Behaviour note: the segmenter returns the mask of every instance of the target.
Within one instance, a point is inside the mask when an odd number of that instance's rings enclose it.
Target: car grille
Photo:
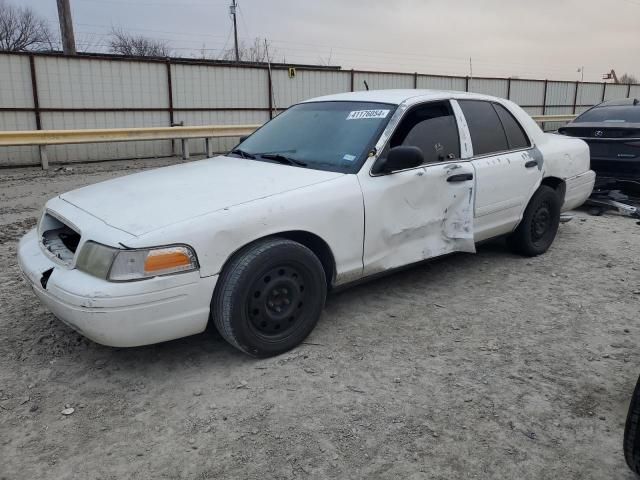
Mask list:
[[[68,267],[72,264],[81,236],[77,231],[49,213],[45,213],[41,221],[39,230],[41,235],[41,243],[44,249],[55,259]]]

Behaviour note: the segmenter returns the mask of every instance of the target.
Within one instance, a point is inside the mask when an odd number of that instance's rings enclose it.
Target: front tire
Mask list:
[[[539,255],[547,251],[555,239],[560,221],[561,200],[555,190],[548,186],[542,184],[532,197],[524,213],[522,220],[514,232],[508,239],[508,243],[511,249],[517,253],[530,257]]]
[[[235,254],[222,271],[212,301],[211,310],[214,323],[218,331],[231,345],[248,354],[257,357],[267,357],[280,354],[296,346],[306,338],[316,325],[325,303],[327,288],[325,273],[321,263],[311,250],[296,242],[281,238],[269,238],[252,243]]]

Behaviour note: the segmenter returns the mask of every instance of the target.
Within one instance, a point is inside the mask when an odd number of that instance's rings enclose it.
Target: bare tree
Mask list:
[[[153,39],[139,35],[135,35],[125,32],[121,29],[113,29],[111,32],[111,37],[109,41],[109,48],[111,52],[128,56],[165,57],[170,56],[171,50],[167,42],[162,40]]]
[[[619,82],[622,84],[637,84],[639,83],[638,79],[634,76],[630,74],[625,73],[619,78]]]
[[[3,0],[0,0],[0,50],[9,51],[50,50],[54,48],[56,42],[47,24],[45,19],[36,14],[31,8],[25,7],[16,7],[7,3]]]
[[[271,47],[271,43],[267,40],[265,45],[265,39],[255,38],[252,44],[247,46],[244,42],[240,41],[238,50],[240,61],[260,63],[267,62],[273,62],[277,52]],[[233,47],[222,52],[221,59],[224,60],[235,61],[235,50]]]

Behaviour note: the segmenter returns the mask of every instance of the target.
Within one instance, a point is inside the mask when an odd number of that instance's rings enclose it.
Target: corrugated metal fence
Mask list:
[[[166,126],[182,122],[186,125],[229,124],[257,124],[265,122],[281,109],[313,96],[364,89],[366,81],[370,89],[401,88],[425,88],[470,91],[511,99],[533,115],[576,114],[606,99],[640,97],[640,85],[619,85],[599,83],[493,78],[475,78],[384,72],[298,68],[292,78],[285,66],[272,67],[271,75],[265,66],[243,66],[221,65],[193,60],[139,60],[82,56],[70,57],[53,54],[26,54],[0,53],[0,130],[65,129]],[[171,141],[51,146],[49,155],[52,162],[69,162],[173,155],[176,149]],[[0,147],[0,166],[39,164],[38,150],[32,147]],[[217,139],[214,150],[226,152],[233,144],[235,139]],[[204,141],[192,140],[191,152],[204,152]]]

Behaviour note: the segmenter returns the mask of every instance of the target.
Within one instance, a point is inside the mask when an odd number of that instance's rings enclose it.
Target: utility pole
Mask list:
[[[63,49],[63,53],[67,55],[76,55],[76,50],[71,12],[69,0],[57,0],[57,4],[60,28]]]
[[[236,0],[232,0],[232,3],[229,8],[230,10],[230,14],[233,20],[234,35],[235,45],[235,59],[238,63],[240,59],[239,56],[238,36],[237,31],[237,22],[236,18],[237,14],[237,5]]]

